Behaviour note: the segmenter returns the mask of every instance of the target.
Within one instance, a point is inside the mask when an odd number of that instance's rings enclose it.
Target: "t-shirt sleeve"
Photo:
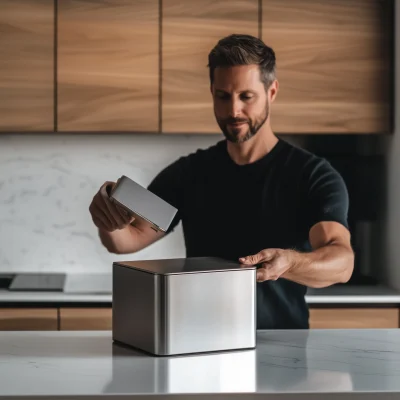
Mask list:
[[[348,229],[348,220],[349,198],[346,185],[340,174],[332,167],[328,161],[322,159],[313,167],[308,179],[308,189],[306,195],[306,214],[308,230],[314,225],[319,222],[326,221],[334,221],[340,223]]]
[[[181,212],[183,200],[184,169],[183,164],[184,159],[181,158],[166,167],[157,174],[147,187],[147,189],[174,207],[178,210],[166,233],[169,233],[173,231],[180,221],[181,217]]]

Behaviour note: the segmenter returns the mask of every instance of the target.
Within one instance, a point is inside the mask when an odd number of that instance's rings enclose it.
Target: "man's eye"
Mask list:
[[[242,99],[245,100],[249,100],[253,98],[253,96],[242,96]]]

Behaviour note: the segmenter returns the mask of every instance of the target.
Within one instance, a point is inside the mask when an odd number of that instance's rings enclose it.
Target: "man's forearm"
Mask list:
[[[281,277],[313,288],[320,288],[329,286],[336,283],[344,283],[348,281],[352,275],[354,264],[354,254],[352,250],[340,244],[329,244],[308,253],[293,252],[291,259],[292,264],[288,271],[284,273]]]
[[[134,235],[132,231],[133,227],[129,226],[124,229],[111,232],[106,231],[99,229],[99,236],[103,245],[109,252],[117,254],[121,254],[132,253],[138,250],[135,245],[135,240]]]

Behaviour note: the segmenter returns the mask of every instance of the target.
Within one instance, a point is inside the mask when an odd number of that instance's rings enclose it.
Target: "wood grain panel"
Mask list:
[[[58,322],[57,309],[47,308],[38,309],[34,308],[4,308],[0,310],[0,330],[14,331],[31,330],[40,330],[38,331],[47,330],[58,330]]]
[[[396,308],[351,308],[325,309],[319,308],[317,309],[310,309],[310,328],[323,329],[344,329],[373,328],[399,328],[399,310]]]
[[[273,107],[271,122],[276,133],[380,133],[390,130],[390,98],[389,93],[390,83],[390,42],[389,38],[390,28],[387,1],[373,0],[262,0],[262,40],[275,50],[277,59],[277,76],[280,83],[280,91]]]
[[[0,5],[0,131],[53,131],[54,125],[54,2],[47,0],[1,0]]]
[[[158,0],[133,0],[94,1],[64,0],[59,2],[58,19],[58,126],[60,131],[145,131],[156,132],[159,128],[159,19]]]
[[[60,308],[60,330],[111,330],[112,326],[112,308]]]
[[[258,0],[192,0],[188,1],[174,0],[163,0],[162,39],[162,131],[170,133],[221,133],[214,117],[208,70],[208,55],[219,39],[233,33],[244,33],[258,36]]]

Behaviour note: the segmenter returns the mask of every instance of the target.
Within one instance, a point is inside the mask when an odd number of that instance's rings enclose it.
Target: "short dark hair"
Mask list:
[[[214,81],[214,70],[218,67],[225,67],[243,65],[250,65],[254,64],[259,65],[261,79],[266,89],[266,91],[275,79],[276,73],[276,59],[275,54],[272,48],[266,45],[263,41],[256,37],[244,34],[233,34],[219,40],[215,47],[211,51],[208,56],[208,65],[211,85]]]

